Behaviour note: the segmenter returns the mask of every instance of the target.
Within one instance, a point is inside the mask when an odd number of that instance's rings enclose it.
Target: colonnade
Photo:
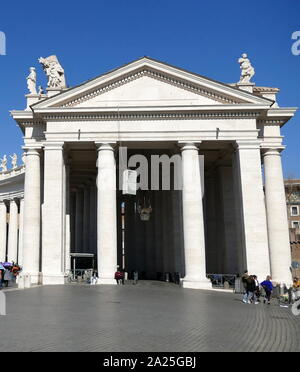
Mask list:
[[[261,278],[271,273],[274,279],[283,282],[290,282],[289,266],[290,262],[290,255],[284,192],[280,155],[280,149],[261,149],[259,141],[237,141],[233,158],[234,185],[237,205],[241,206],[234,214],[240,226],[241,233],[239,246],[245,253],[245,261],[249,271],[255,273]],[[63,284],[68,240],[66,236],[69,228],[66,222],[67,188],[66,166],[64,158],[63,142],[56,143],[46,142],[44,148],[27,148],[25,187],[24,230],[23,242],[24,248],[24,272],[30,272],[34,278],[41,269],[44,284]],[[97,200],[95,232],[97,232],[97,249],[99,282],[105,284],[115,284],[114,275],[117,265],[117,223],[116,204],[117,200],[116,177],[115,144],[103,143],[96,143],[98,155],[97,165],[98,169],[97,186],[94,192],[85,187],[76,192],[75,243],[75,250],[91,250],[88,237],[91,233],[87,228],[87,220],[92,218],[89,206]],[[181,143],[183,185],[182,196],[185,274],[183,285],[189,288],[208,288],[211,284],[206,278],[205,236],[201,179],[198,154],[202,143]],[[44,154],[42,225],[41,257],[40,258],[41,198],[41,184],[40,156],[43,150]],[[263,154],[266,182],[264,195],[261,162],[262,152]],[[15,224],[16,209],[12,203],[12,223]],[[12,233],[11,242],[15,239]],[[15,251],[11,248],[13,256]]]
[[[23,242],[22,238],[23,232],[23,223],[24,201],[23,197],[10,197],[4,198],[0,200],[0,262],[8,261],[17,263],[21,265],[23,264]]]

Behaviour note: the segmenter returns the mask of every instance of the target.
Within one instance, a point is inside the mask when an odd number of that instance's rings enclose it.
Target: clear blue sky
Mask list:
[[[63,0],[47,2],[33,0],[29,2],[13,1],[1,2],[0,21],[0,31],[5,32],[7,39],[7,56],[0,56],[0,156],[6,153],[21,152],[22,138],[21,132],[9,115],[9,109],[25,109],[26,77],[30,66],[37,66],[39,84],[45,85],[45,79],[37,61],[38,57],[56,54],[65,69],[68,85],[74,86],[114,68],[145,55],[155,58],[223,82],[236,82],[239,77],[239,67],[236,61],[242,52],[247,52],[256,70],[254,80],[257,85],[277,87],[281,89],[278,102],[282,106],[300,106],[300,57],[291,54],[291,34],[300,29],[300,2],[296,0],[252,0],[248,2],[233,0],[213,0],[209,1],[191,0],[162,0],[158,1],[132,0],[87,0],[77,3]],[[300,133],[299,112],[283,129],[284,141],[287,146],[283,156],[284,172],[286,176],[291,174],[300,179],[300,150],[299,141]]]

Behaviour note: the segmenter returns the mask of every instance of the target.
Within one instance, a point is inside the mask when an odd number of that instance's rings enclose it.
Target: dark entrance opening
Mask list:
[[[144,190],[138,189],[137,195],[123,195],[121,191],[118,192],[118,265],[127,271],[130,279],[134,270],[138,271],[140,279],[153,280],[174,281],[178,281],[178,277],[184,276],[184,266],[182,204],[182,191],[174,189],[174,164],[170,163],[170,190],[163,190],[162,179],[164,175],[162,166],[160,164],[159,173],[159,186],[157,190],[150,190],[151,186],[151,177],[153,177],[153,172],[151,172],[151,155],[157,156],[166,155],[170,157],[174,154],[174,151],[143,150],[141,151],[128,151],[128,158],[137,153],[144,156],[147,160],[148,166],[148,190]],[[143,209],[151,210],[145,218],[142,212]],[[137,163],[137,167],[129,167],[133,170],[141,166]],[[142,182],[138,177],[138,183]]]

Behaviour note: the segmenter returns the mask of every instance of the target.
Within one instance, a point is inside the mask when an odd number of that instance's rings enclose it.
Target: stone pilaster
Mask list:
[[[221,235],[224,250],[221,263],[222,273],[229,274],[234,274],[239,272],[240,265],[238,258],[238,247],[236,230],[235,211],[235,197],[233,183],[233,171],[231,167],[220,166],[218,170],[219,174],[219,181],[221,205],[217,206],[220,212],[216,214],[222,214],[221,219],[223,227],[223,235]],[[218,225],[217,233],[221,230]]]
[[[263,155],[264,161],[265,187],[265,194],[267,217],[268,235],[270,255],[271,265],[271,273],[273,281],[284,283],[288,285],[292,282],[290,269],[291,263],[291,254],[289,238],[288,222],[284,184],[281,160],[280,150],[275,148],[266,150]]]
[[[14,199],[10,201],[9,223],[8,242],[8,261],[11,262],[17,262],[18,244],[18,206],[16,200],[14,200]]]
[[[96,188],[93,184],[90,188],[90,225],[89,229],[90,239],[90,253],[96,254],[97,248],[97,241],[96,243],[97,237],[96,221],[97,219],[96,214],[97,208],[97,204],[96,199],[97,201],[96,192]]]
[[[90,226],[90,189],[89,187],[85,187],[83,193],[84,204],[83,207],[83,252],[85,253],[89,253],[90,251],[90,230],[89,232]]]
[[[181,148],[182,154],[182,164],[183,186],[182,194],[183,204],[183,218],[184,240],[185,264],[185,276],[183,280],[183,286],[187,288],[201,288],[206,289],[211,288],[211,283],[206,277],[205,239],[203,212],[202,191],[200,169],[199,163],[198,148],[192,143],[187,143]]]
[[[98,275],[100,279],[100,284],[116,284],[114,278],[114,274],[117,268],[117,227],[116,204],[116,166],[113,147],[109,144],[98,144],[98,159],[97,163],[98,171],[97,183],[98,191],[97,230],[98,269]]]
[[[266,213],[264,199],[261,164],[260,145],[257,141],[242,142],[240,140],[237,144],[236,157],[235,161],[237,170],[236,179],[238,183],[238,199],[237,201],[240,206],[240,219],[242,226],[242,245],[245,253],[246,261],[246,267],[251,274],[256,274],[260,280],[264,280],[266,276],[270,274],[270,265],[267,230]]]
[[[71,206],[70,185],[70,162],[67,158],[66,161],[67,163],[65,167],[66,185],[65,195],[66,197],[65,221],[65,242],[64,240],[65,246],[65,260],[64,267],[65,271],[67,271],[71,269],[71,261],[70,257],[71,249]]]
[[[76,204],[75,209],[76,213],[75,222],[75,252],[78,253],[83,253],[83,219],[84,199],[83,190],[79,188],[76,192]]]
[[[40,267],[40,241],[41,207],[41,188],[40,159],[40,154],[39,149],[33,148],[25,148],[26,152],[26,167],[24,193],[24,213],[23,236],[23,272],[31,274],[31,282],[36,285],[38,282]]]

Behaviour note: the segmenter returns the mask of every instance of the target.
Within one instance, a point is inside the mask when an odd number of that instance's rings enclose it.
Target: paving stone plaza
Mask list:
[[[21,291],[17,290],[6,292],[7,300],[7,315],[0,318],[0,333],[5,336],[0,339],[0,351],[46,352],[50,351],[99,352],[200,352],[213,351],[217,352],[234,351],[300,351],[300,316],[294,316],[289,308],[280,308],[275,299],[271,305],[246,305],[242,303],[240,295],[210,291],[184,289],[174,285],[156,282],[141,282],[136,286],[128,284],[124,286],[88,286],[84,285],[44,286]]]

